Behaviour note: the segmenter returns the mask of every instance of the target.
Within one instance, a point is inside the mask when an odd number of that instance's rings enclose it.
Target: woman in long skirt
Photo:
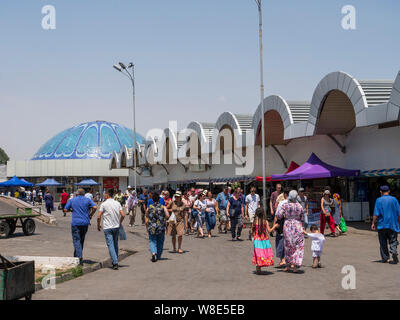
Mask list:
[[[257,274],[261,274],[261,267],[265,267],[274,265],[274,256],[271,244],[269,240],[269,234],[275,229],[277,225],[274,225],[271,229],[267,220],[265,220],[265,214],[263,208],[257,208],[251,231],[253,240],[253,256],[252,263],[256,266],[256,270]]]
[[[293,189],[289,194],[288,198],[289,202],[283,205],[280,211],[276,213],[278,219],[285,219],[283,231],[284,239],[286,268],[283,270],[287,272],[291,269],[296,274],[297,268],[302,265],[304,254],[304,236],[303,232],[304,210],[297,200],[298,193]]]

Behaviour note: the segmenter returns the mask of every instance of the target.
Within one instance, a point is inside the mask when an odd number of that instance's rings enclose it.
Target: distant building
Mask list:
[[[96,121],[83,123],[67,129],[59,133],[47,141],[35,154],[30,161],[7,161],[7,177],[17,176],[25,179],[33,183],[38,183],[43,181],[48,178],[54,178],[58,181],[67,185],[70,190],[75,189],[74,184],[86,178],[91,178],[100,183],[106,188],[111,187],[124,189],[128,186],[129,169],[123,169],[109,170],[109,162],[114,151],[120,151],[123,146],[133,147],[133,131],[118,124],[104,121]],[[139,134],[137,134],[137,140],[138,144],[144,144],[144,138]]]

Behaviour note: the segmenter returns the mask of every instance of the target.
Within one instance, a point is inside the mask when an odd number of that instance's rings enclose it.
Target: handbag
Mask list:
[[[169,219],[168,218],[168,222],[175,224],[176,224],[176,217],[174,212],[173,211]]]
[[[342,216],[340,222],[339,226],[340,230],[344,233],[346,233],[347,232],[347,228],[345,220]]]

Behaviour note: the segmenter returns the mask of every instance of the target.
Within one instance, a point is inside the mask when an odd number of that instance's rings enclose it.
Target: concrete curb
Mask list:
[[[86,266],[82,268],[82,274],[77,276],[74,275],[73,272],[68,272],[56,277],[55,278],[55,283],[57,284],[74,279],[86,274],[99,270],[103,268],[108,268],[112,266],[112,263],[111,258],[109,258],[102,260],[92,265]],[[126,249],[120,249],[121,252],[118,257],[118,260],[121,261],[130,256],[131,255],[135,254],[137,251],[130,250]],[[41,282],[39,283],[35,283],[35,292],[44,289]],[[54,279],[54,278],[51,278],[47,280],[49,280]]]

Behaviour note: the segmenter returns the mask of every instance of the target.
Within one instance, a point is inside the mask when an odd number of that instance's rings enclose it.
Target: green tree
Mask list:
[[[0,164],[6,164],[9,159],[9,158],[5,151],[1,148],[0,149]]]

